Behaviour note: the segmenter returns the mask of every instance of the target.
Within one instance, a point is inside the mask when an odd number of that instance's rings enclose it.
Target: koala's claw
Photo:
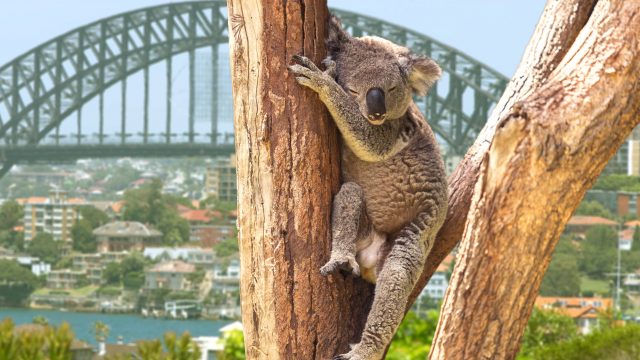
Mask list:
[[[318,67],[308,58],[304,56],[300,55],[293,55],[293,59],[308,68],[314,71],[320,71]]]
[[[355,276],[360,276],[360,272],[359,265],[354,257],[343,257],[345,258],[332,259],[323,266],[320,271],[323,276],[327,276],[332,273],[338,270],[341,270],[352,273]]]
[[[333,356],[333,360],[360,360],[361,358],[357,356],[356,356],[350,352],[349,353],[338,355],[334,357]]]
[[[322,63],[325,67],[325,69],[327,69],[323,72],[333,78],[335,78],[336,72],[336,65],[335,61],[329,58],[325,58],[322,62]]]
[[[300,65],[296,64],[288,66],[289,70],[298,75],[301,75],[311,79],[312,78],[317,77],[317,72],[307,67]]]

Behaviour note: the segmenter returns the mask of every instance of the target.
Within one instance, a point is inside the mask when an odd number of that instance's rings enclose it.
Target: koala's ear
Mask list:
[[[330,56],[334,56],[342,50],[344,45],[350,40],[350,36],[347,32],[343,30],[340,20],[335,15],[331,14],[329,20],[328,29],[329,27],[329,31],[327,42],[327,50]]]
[[[401,57],[400,62],[402,68],[408,78],[409,84],[413,88],[414,92],[420,96],[425,96],[430,87],[441,77],[441,69],[435,61],[427,57],[413,54],[408,54]]]

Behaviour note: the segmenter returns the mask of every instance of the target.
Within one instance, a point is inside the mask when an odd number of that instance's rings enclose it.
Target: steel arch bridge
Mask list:
[[[67,161],[80,158],[129,156],[158,157],[229,154],[234,151],[232,134],[219,132],[219,104],[231,104],[230,93],[220,96],[218,68],[226,61],[219,54],[221,47],[228,43],[226,2],[221,0],[174,3],[146,8],[109,17],[68,32],[36,47],[0,68],[0,178],[16,163],[46,161]],[[410,47],[437,60],[444,70],[444,76],[425,98],[416,100],[449,153],[462,154],[474,139],[486,120],[490,109],[498,100],[508,81],[504,76],[455,49],[414,31],[373,18],[346,11],[333,10],[342,20],[344,26],[356,36],[377,35]],[[196,50],[210,48],[210,88],[205,91],[210,109],[204,127],[201,118],[196,125]],[[177,120],[173,109],[175,69],[173,59],[182,54],[188,55],[188,114]],[[160,121],[150,110],[151,93],[159,90],[150,85],[150,67],[164,62],[164,113]],[[127,85],[132,77],[142,73],[141,119],[128,117]],[[120,84],[119,119],[115,123],[105,118],[105,111],[113,113],[113,106],[105,103],[105,92]],[[89,120],[83,111],[89,102],[97,102],[98,108]],[[132,122],[140,129],[136,132],[132,130]]]

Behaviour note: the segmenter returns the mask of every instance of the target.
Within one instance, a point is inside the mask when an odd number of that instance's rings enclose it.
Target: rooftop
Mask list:
[[[616,226],[619,224],[612,220],[606,218],[595,216],[589,216],[575,215],[569,220],[568,225],[577,226],[592,226],[599,225]]]
[[[181,211],[180,216],[184,219],[190,222],[201,222],[205,223],[209,222],[216,217],[221,218],[221,213],[217,211],[206,210],[206,209],[202,210],[198,210],[188,209],[189,210]]]
[[[196,269],[195,265],[191,264],[181,261],[169,261],[167,262],[159,263],[149,270],[149,272],[178,273],[193,273]]]
[[[160,231],[151,228],[139,222],[127,221],[117,221],[108,223],[94,230],[92,234],[114,237],[129,237],[133,236],[140,237],[159,237],[163,235]]]

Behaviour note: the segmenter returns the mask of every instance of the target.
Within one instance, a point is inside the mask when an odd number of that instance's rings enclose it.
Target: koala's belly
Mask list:
[[[373,163],[359,160],[354,154],[347,150],[343,151],[343,175],[345,181],[352,181],[360,185],[364,193],[367,214],[374,228],[378,231],[388,234],[393,234],[400,230],[414,219],[418,213],[433,203],[426,200],[433,198],[433,184],[429,178],[435,175],[429,173],[429,159],[406,150],[385,161]]]

